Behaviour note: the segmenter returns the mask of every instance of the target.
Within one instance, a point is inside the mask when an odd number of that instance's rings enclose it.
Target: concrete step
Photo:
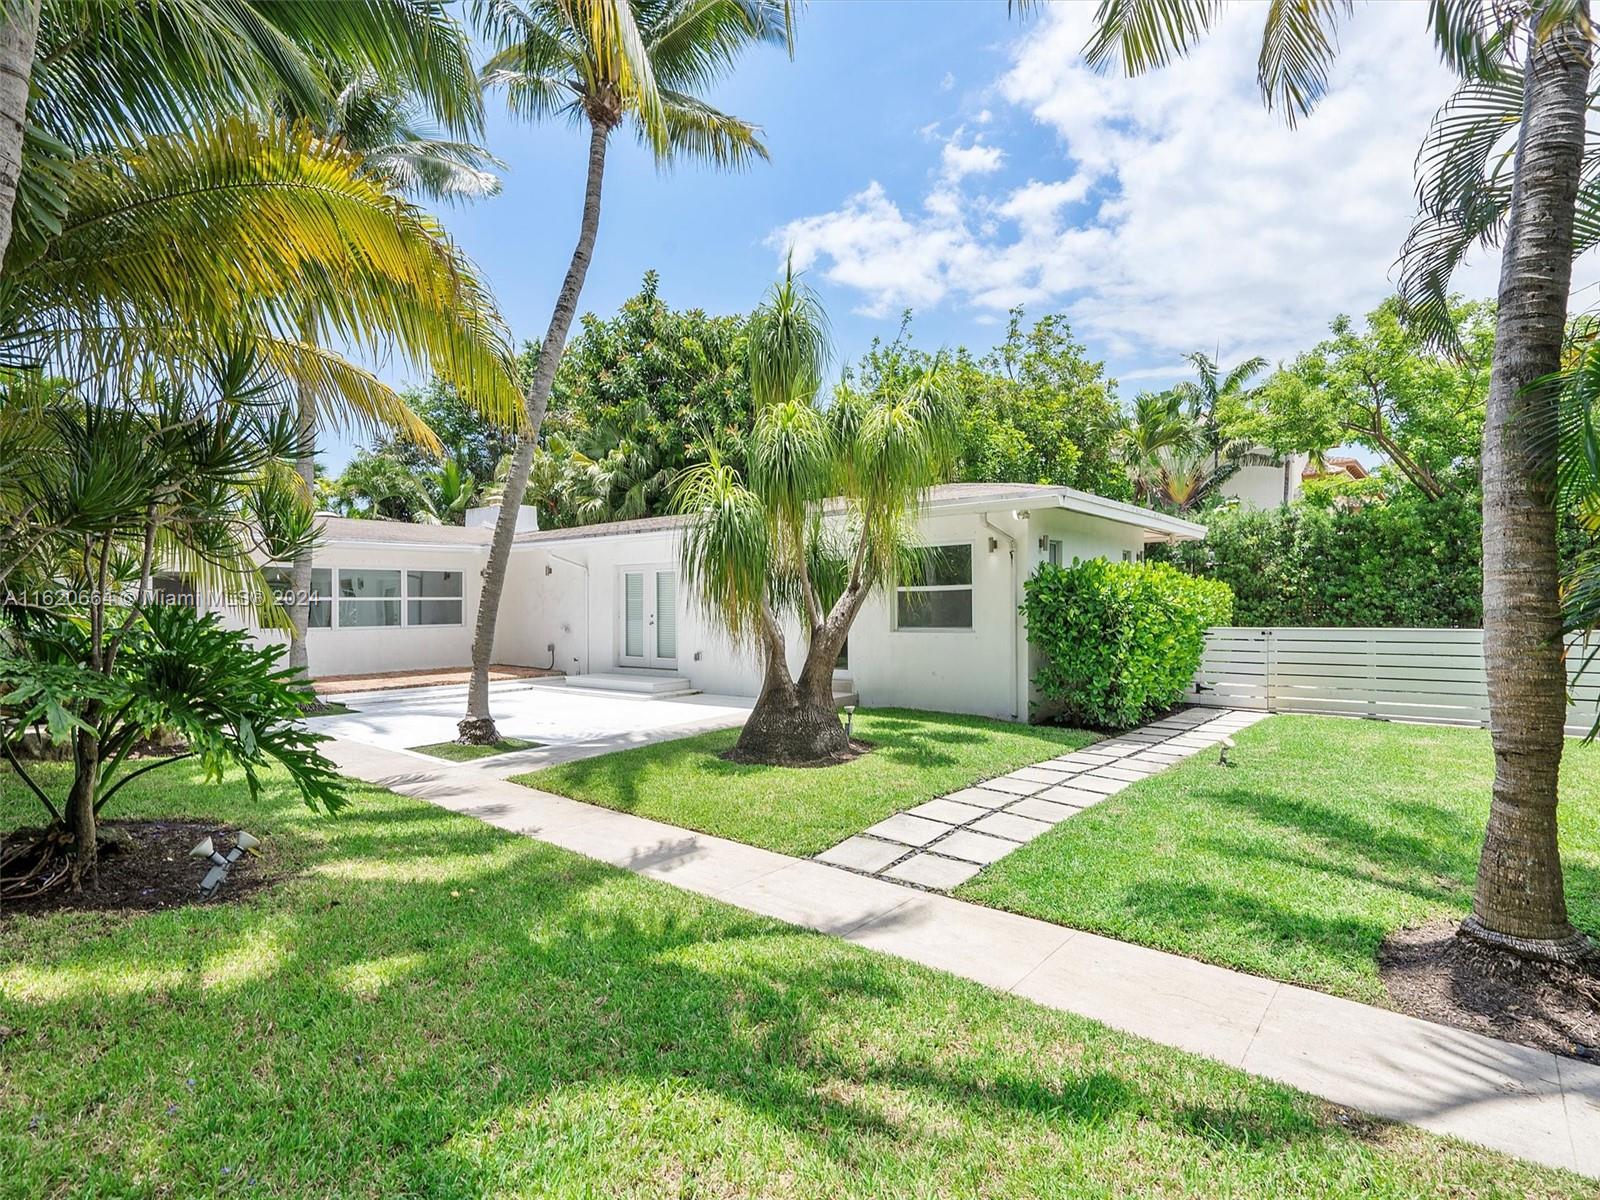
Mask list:
[[[564,686],[571,689],[619,692],[656,697],[674,697],[695,694],[700,690],[693,687],[689,679],[667,672],[640,670],[593,673],[567,676]]]

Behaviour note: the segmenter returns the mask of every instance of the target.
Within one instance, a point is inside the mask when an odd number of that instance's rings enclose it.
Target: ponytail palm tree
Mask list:
[[[892,580],[906,559],[916,510],[929,487],[949,477],[958,450],[957,397],[942,357],[921,368],[900,394],[869,400],[840,388],[826,408],[820,402],[820,384],[829,357],[826,321],[817,299],[789,273],[752,316],[749,334],[749,372],[755,413],[741,473],[717,451],[684,473],[675,491],[675,508],[692,519],[682,545],[682,569],[705,611],[737,643],[757,651],[764,663],[763,687],[731,755],[740,761],[795,764],[836,760],[850,749],[833,700],[832,673],[853,621],[875,586]],[[784,625],[797,619],[807,642],[799,675],[789,669]]]
[[[1557,838],[1557,783],[1563,744],[1565,677],[1556,545],[1555,476],[1548,458],[1558,411],[1554,379],[1561,365],[1574,251],[1593,241],[1595,205],[1585,187],[1587,100],[1595,50],[1589,0],[1433,0],[1418,14],[1427,18],[1442,57],[1469,81],[1454,114],[1455,136],[1419,155],[1424,220],[1406,247],[1405,283],[1413,314],[1428,315],[1418,297],[1431,297],[1437,315],[1454,268],[1471,245],[1482,240],[1502,246],[1497,318],[1483,451],[1484,645],[1496,768],[1488,825],[1467,934],[1523,954],[1566,958],[1586,951],[1587,943],[1568,922]],[[1336,24],[1354,5],[1317,0],[1267,5],[1257,75],[1265,101],[1292,122],[1310,112],[1325,89],[1337,45]],[[1093,65],[1120,62],[1129,74],[1143,73],[1188,52],[1225,7],[1214,0],[1102,0],[1086,55]],[[1507,120],[1477,119],[1469,105],[1495,101]]]
[[[611,133],[628,121],[662,164],[698,159],[722,168],[739,168],[768,156],[756,126],[715,109],[698,94],[729,72],[743,51],[760,42],[788,42],[790,10],[786,0],[475,0],[477,22],[497,50],[485,68],[485,85],[504,91],[512,113],[532,120],[563,118],[589,132],[588,163],[579,235],[524,396],[524,429],[507,474],[477,613],[466,715],[458,726],[461,741],[492,745],[499,737],[489,706],[488,674],[518,508],[524,497],[555,375],[578,304],[597,235],[606,155]]]

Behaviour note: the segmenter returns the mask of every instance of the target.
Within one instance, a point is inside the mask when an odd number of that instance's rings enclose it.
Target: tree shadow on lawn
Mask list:
[[[558,1159],[553,1177],[649,1178],[673,1164],[639,1157],[657,1104],[713,1139],[697,1150],[691,1137],[657,1151],[715,1159],[720,1109],[736,1109],[828,1169],[848,1173],[871,1154],[911,1163],[932,1179],[947,1158],[969,1150],[970,1129],[929,1128],[948,1110],[1002,1125],[1016,1144],[1050,1144],[1114,1120],[1159,1127],[1180,1154],[1188,1137],[1211,1137],[1189,1117],[1217,1087],[1240,1088],[1233,1073],[1177,1055],[1153,1065],[1143,1047],[1069,1016],[1037,1012],[974,985],[954,984],[969,1000],[962,1014],[929,988],[919,968],[718,906],[537,843],[426,815],[428,849],[473,862],[440,881],[383,879],[385,866],[404,873],[418,844],[405,834],[378,841],[356,830],[390,814],[340,822],[327,866],[367,856],[359,879],[314,873],[277,892],[269,905],[239,905],[145,916],[19,960],[31,974],[83,980],[45,1000],[12,999],[7,1021],[25,1034],[10,1047],[11,1106],[33,1105],[43,1140],[66,1137],[94,1113],[94,1149],[57,1147],[77,1179],[37,1176],[52,1185],[124,1178],[134,1160],[143,1178],[217,1180],[220,1161],[241,1166],[271,1186],[480,1195],[499,1187],[524,1158]],[[1267,1083],[1250,1083],[1228,1121],[1255,1143],[1343,1137],[1320,1106]],[[248,956],[258,946],[266,966],[220,979],[206,955]],[[982,1042],[1007,1036],[1020,1050],[1003,1066]],[[629,1155],[617,1153],[619,1113],[634,1113]],[[37,1142],[22,1164],[49,1171]],[[108,975],[131,981],[118,991],[93,984]],[[780,1146],[773,1172],[789,1168]]]

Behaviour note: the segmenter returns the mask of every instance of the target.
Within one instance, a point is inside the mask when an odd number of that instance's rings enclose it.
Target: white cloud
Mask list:
[[[1042,150],[946,140],[937,177],[918,207],[907,207],[875,182],[834,210],[792,221],[772,236],[833,284],[861,293],[863,311],[880,315],[908,305],[962,304],[978,315],[1022,302],[1063,307],[1096,352],[1150,371],[1197,347],[1219,348],[1225,359],[1251,353],[1282,356],[1315,340],[1338,311],[1364,312],[1391,290],[1390,271],[1412,214],[1413,158],[1430,116],[1451,89],[1418,8],[1376,5],[1359,9],[1345,28],[1329,91],[1315,112],[1292,130],[1262,106],[1254,78],[1260,16],[1245,8],[1231,12],[1191,57],[1139,79],[1094,73],[1077,56],[1087,34],[1089,6],[1055,6],[1020,36],[1012,63],[991,91],[1032,118],[1053,144]],[[964,195],[957,186],[968,175],[993,176],[1009,163],[1035,176],[990,198]],[[1494,265],[1482,262],[1457,282],[1475,295],[1493,292]]]
[[[990,174],[1000,169],[1005,156],[1001,148],[975,143],[962,147],[953,138],[944,145],[941,153],[942,173],[947,180],[956,181],[973,174]]]
[[[939,88],[940,92],[947,92],[953,89],[956,83],[956,79],[953,73],[947,71],[940,81]]]

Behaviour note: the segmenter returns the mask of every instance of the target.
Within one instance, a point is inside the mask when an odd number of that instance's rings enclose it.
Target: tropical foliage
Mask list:
[[[954,478],[966,481],[1004,481],[1068,485],[1119,499],[1129,496],[1129,483],[1115,452],[1120,417],[1113,382],[1106,378],[1104,363],[1090,359],[1063,316],[1049,313],[1027,326],[1022,308],[1011,310],[1004,339],[988,351],[976,352],[962,346],[945,355],[947,379],[960,396],[959,443]],[[893,340],[875,339],[861,360],[845,372],[846,383],[870,396],[893,395],[940,357],[916,346],[909,310]]]
[[[1095,559],[1064,566],[1042,564],[1024,586],[1029,640],[1040,655],[1033,681],[1041,696],[1033,717],[1095,728],[1118,729],[1130,727],[1177,704],[1187,690],[1200,664],[1207,627],[1230,623],[1233,597],[1226,583],[1191,577],[1164,563],[1118,563]]]
[[[250,360],[240,357],[222,364],[203,392],[153,384],[134,394],[85,401],[73,395],[0,396],[8,442],[29,444],[37,464],[9,482],[8,497],[28,507],[28,547],[10,570],[0,633],[0,747],[26,779],[14,749],[30,731],[71,748],[71,789],[59,801],[33,786],[52,823],[8,852],[9,869],[0,868],[0,887],[33,891],[63,882],[80,883],[95,869],[97,815],[116,793],[115,779],[131,777],[129,754],[159,730],[178,734],[214,773],[229,761],[243,766],[253,788],[255,767],[270,761],[286,766],[312,805],[337,806],[340,794],[330,765],[315,752],[317,739],[295,724],[309,696],[275,668],[281,649],[262,651],[191,610],[196,601],[226,600],[257,619],[282,624],[283,618],[253,562],[291,556],[317,536],[290,465],[298,447],[292,414],[259,386]],[[176,570],[192,591],[182,612],[158,603],[157,573]]]
[[[1431,502],[1413,490],[1369,504],[1326,506],[1306,502],[1267,510],[1225,509],[1207,514],[1205,541],[1163,547],[1162,555],[1185,572],[1227,583],[1234,594],[1234,619],[1245,625],[1477,627],[1482,619],[1481,515],[1474,499],[1449,496]]]
[[[838,759],[851,751],[831,691],[833,669],[855,618],[872,589],[894,579],[914,552],[909,527],[926,488],[948,477],[957,449],[957,397],[943,360],[930,361],[893,394],[869,394],[842,384],[825,404],[822,388],[829,357],[828,324],[818,300],[790,271],[772,290],[750,321],[748,371],[754,417],[743,439],[743,470],[716,446],[681,478],[675,492],[675,508],[692,519],[681,549],[683,571],[704,609],[736,643],[755,648],[764,664],[763,688],[731,754],[742,761],[801,763]],[[804,661],[797,676],[788,666],[784,618],[795,616],[805,635]]]

